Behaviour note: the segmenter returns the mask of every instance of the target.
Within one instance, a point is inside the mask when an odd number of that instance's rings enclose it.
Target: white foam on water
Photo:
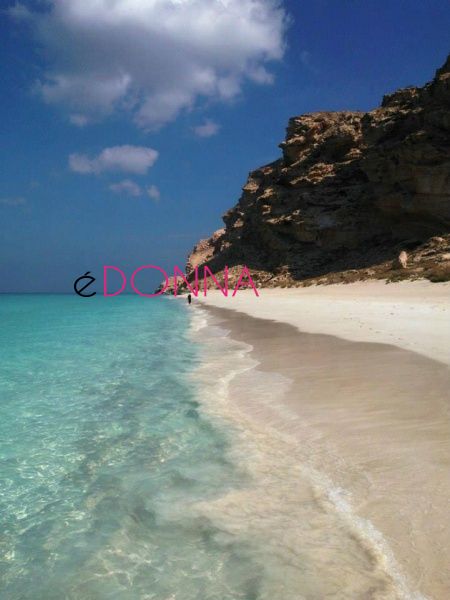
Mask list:
[[[189,326],[190,328],[190,333],[193,334],[200,332],[202,329],[206,328],[208,324],[208,320],[206,314],[200,310],[196,310],[192,312]]]

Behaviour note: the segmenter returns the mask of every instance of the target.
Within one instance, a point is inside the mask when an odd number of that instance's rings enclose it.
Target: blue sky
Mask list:
[[[88,270],[100,277],[102,264],[117,265],[129,274],[142,264],[155,264],[171,270],[174,263],[182,267],[193,244],[222,226],[220,216],[236,202],[249,171],[277,158],[289,117],[317,110],[370,109],[378,105],[384,93],[406,85],[423,85],[444,61],[449,50],[450,8],[448,1],[320,0],[276,3],[271,0],[129,0],[109,1],[60,0],[11,2],[3,0],[0,18],[1,95],[0,145],[0,292],[71,292],[73,279]]]

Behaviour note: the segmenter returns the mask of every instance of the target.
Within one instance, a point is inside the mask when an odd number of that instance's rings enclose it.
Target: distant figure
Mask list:
[[[398,257],[398,263],[401,268],[405,269],[407,268],[408,258],[406,251],[402,250],[404,251],[401,251]]]
[[[187,298],[189,306],[191,304],[192,300],[191,294],[188,294]]]

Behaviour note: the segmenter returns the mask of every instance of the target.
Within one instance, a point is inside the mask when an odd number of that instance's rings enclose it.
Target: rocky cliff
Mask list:
[[[385,278],[427,277],[433,280],[450,279],[450,61],[450,57],[430,83],[421,88],[409,87],[385,96],[380,107],[370,112],[319,112],[290,118],[285,141],[281,144],[282,158],[251,172],[238,203],[223,216],[225,227],[195,246],[188,259],[187,273],[191,275],[195,266],[208,265],[213,272],[220,274],[225,265],[229,265],[232,281],[243,265],[247,265],[259,286],[286,286],[345,281],[374,277]]]

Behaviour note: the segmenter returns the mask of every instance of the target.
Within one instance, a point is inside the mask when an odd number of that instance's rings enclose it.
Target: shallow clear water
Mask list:
[[[257,565],[245,545],[220,532],[211,521],[192,508],[200,501],[210,500],[241,484],[243,475],[227,458],[228,430],[212,424],[199,413],[197,389],[189,376],[198,364],[197,350],[187,336],[190,317],[184,305],[167,299],[144,300],[136,297],[82,300],[69,296],[4,296],[0,298],[0,472],[1,480],[0,597],[11,599],[130,599],[137,598],[218,599],[257,598],[261,567]]]
[[[134,296],[85,300],[72,296],[0,296],[0,600],[321,600],[325,599],[424,600],[420,593],[411,592],[385,540],[373,526],[354,512],[351,496],[315,465],[315,457],[334,452],[281,400],[293,384],[290,379],[259,368],[248,344],[230,339],[220,320],[200,308],[167,298],[148,300]]]

